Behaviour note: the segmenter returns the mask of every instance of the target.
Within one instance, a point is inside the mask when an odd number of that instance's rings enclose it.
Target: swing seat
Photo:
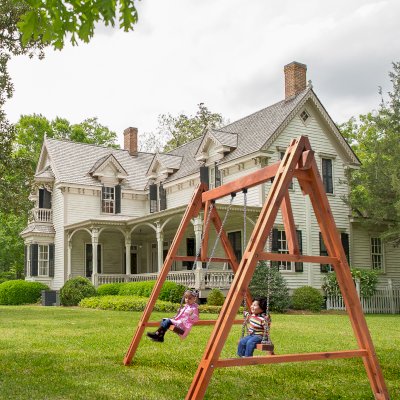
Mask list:
[[[185,331],[177,326],[173,325],[171,325],[168,329],[173,332],[179,335],[182,335],[184,332]]]
[[[274,355],[274,345],[271,343],[260,343],[256,345],[257,350],[264,351],[268,352],[270,355]]]

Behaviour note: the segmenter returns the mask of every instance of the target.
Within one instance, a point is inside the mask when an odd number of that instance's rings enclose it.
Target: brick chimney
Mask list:
[[[130,156],[137,156],[138,150],[138,129],[133,127],[129,127],[124,130],[124,149],[129,151]]]
[[[299,63],[295,61],[291,63],[284,66],[285,82],[285,101],[296,95],[305,89],[307,84],[306,81],[306,77],[307,65]]]

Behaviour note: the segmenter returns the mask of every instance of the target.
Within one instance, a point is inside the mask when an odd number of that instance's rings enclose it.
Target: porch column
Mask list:
[[[92,228],[92,233],[91,237],[92,241],[92,282],[95,287],[97,283],[97,277],[98,259],[97,255],[98,243],[98,228]]]
[[[71,279],[72,275],[72,238],[68,237],[68,256],[67,273],[67,280]]]
[[[202,234],[203,225],[203,221],[201,217],[197,217],[192,220],[193,227],[194,225],[195,241],[195,254],[198,254],[201,246]],[[198,260],[195,267],[194,265],[194,269],[199,270],[203,269],[202,268],[202,262]]]
[[[158,272],[160,272],[163,265],[163,240],[164,236],[163,233],[162,228],[159,222],[156,222],[156,232],[157,244],[157,248],[158,254],[157,252],[158,258]]]
[[[126,234],[125,237],[125,252],[126,270],[126,275],[131,275],[131,239],[130,234]]]

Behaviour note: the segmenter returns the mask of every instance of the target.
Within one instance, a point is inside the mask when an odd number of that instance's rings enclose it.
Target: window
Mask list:
[[[161,184],[157,185],[158,184],[150,184],[149,187],[150,209],[150,213],[154,213],[154,212],[166,210],[167,206],[166,190],[165,190]]]
[[[39,191],[39,208],[47,209],[51,209],[52,208],[51,203],[51,192],[44,188],[40,188]]]
[[[272,229],[272,247],[271,251],[282,254],[289,254],[288,244],[287,242],[286,233],[284,230]],[[288,271],[303,272],[303,263],[301,262],[277,261],[279,262],[272,262],[272,265],[276,266],[280,269],[284,271]],[[302,254],[302,230],[296,230],[297,241],[299,248],[299,253]]]
[[[38,275],[41,276],[48,276],[49,264],[49,250],[48,245],[39,245],[38,250]]]
[[[103,187],[102,190],[102,212],[107,213],[112,213],[113,215],[115,208],[115,191],[114,187]]]
[[[294,186],[293,185],[293,181],[292,179],[289,185],[289,189],[293,190]],[[285,152],[280,152],[280,160],[282,160],[285,154]]]
[[[236,258],[239,263],[242,257],[242,244],[241,231],[236,231],[234,232],[228,232],[228,238],[233,248]]]
[[[211,189],[221,186],[221,173],[216,163],[214,163],[214,166],[210,166],[209,169],[209,188]]]
[[[330,193],[333,194],[333,176],[332,163],[332,159],[328,158],[322,158],[322,178],[325,190],[326,193]]]
[[[350,263],[349,242],[349,237],[348,233],[342,232],[341,233],[341,241],[346,257],[348,263]],[[321,232],[319,233],[319,237],[320,255],[323,256],[328,256],[328,252],[323,240]],[[332,265],[328,264],[320,264],[320,269],[321,273],[327,273],[333,271],[333,269]]]
[[[300,115],[300,117],[305,124],[308,120],[309,120],[310,116],[307,112],[306,110],[303,110]]]
[[[383,248],[382,241],[380,238],[376,237],[371,237],[371,255],[372,269],[377,270],[383,270]]]

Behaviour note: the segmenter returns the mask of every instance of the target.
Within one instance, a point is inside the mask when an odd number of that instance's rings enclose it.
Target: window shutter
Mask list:
[[[221,173],[219,169],[218,168],[217,164],[215,162],[215,187],[217,187],[221,186]]]
[[[105,211],[104,210],[103,203],[103,201],[105,197],[105,189],[104,184],[101,189],[100,205],[101,212]]]
[[[160,207],[160,211],[168,209],[167,208],[166,191],[160,183],[159,189]]]
[[[28,252],[28,247],[26,244],[24,247],[24,276],[26,277],[28,274],[28,262],[27,258]]]
[[[323,181],[326,193],[333,193],[333,183],[332,164],[332,160],[323,158],[322,161],[322,171]]]
[[[278,229],[272,229],[272,246],[271,251],[274,252],[278,252],[279,247],[278,238]]]
[[[158,210],[157,203],[157,185],[155,184],[150,184],[149,187],[150,205],[150,213],[153,213],[157,211]]]
[[[39,208],[43,208],[44,200],[44,190],[45,189],[41,188],[39,190]]]
[[[39,191],[39,208],[50,209],[51,209],[51,192],[44,188],[40,188]]]
[[[116,214],[121,213],[121,185],[116,185],[115,188],[115,212]]]
[[[101,274],[102,270],[101,272],[101,246],[99,243],[97,246],[97,273]]]
[[[201,166],[200,169],[200,182],[206,184],[208,187],[209,185],[209,168],[206,166]]]
[[[319,232],[319,239],[320,255],[323,256],[328,256],[328,253],[324,243],[323,240],[321,232]],[[329,272],[331,268],[329,264],[320,264],[320,271],[321,273],[325,273]]]
[[[30,251],[31,261],[31,275],[34,276],[38,276],[38,244],[32,244],[31,247]]]
[[[342,244],[346,257],[348,263],[350,264],[350,258],[349,241],[349,234],[344,232],[342,232],[341,235],[341,240]]]
[[[54,244],[49,244],[49,277],[54,277],[54,258],[55,248]]]
[[[297,237],[299,248],[300,254],[303,254],[302,245],[302,231],[300,230],[296,230]],[[303,262],[295,262],[295,272],[303,272]]]

